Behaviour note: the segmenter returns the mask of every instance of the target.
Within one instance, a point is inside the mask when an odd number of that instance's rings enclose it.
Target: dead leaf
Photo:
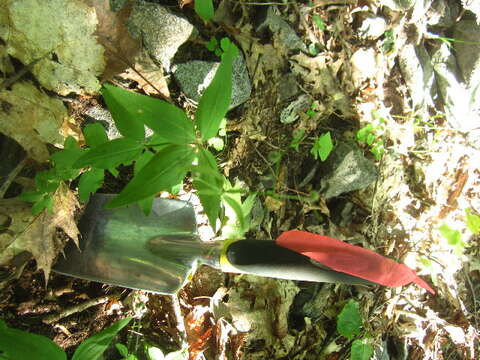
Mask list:
[[[14,84],[10,90],[0,90],[0,132],[16,140],[27,152],[30,157],[39,162],[44,162],[49,158],[49,154],[47,150],[46,143],[57,144],[63,143],[63,139],[59,132],[59,128],[67,117],[67,110],[61,101],[50,97],[30,83],[26,82],[19,82]]]
[[[121,76],[124,78],[137,82],[139,88],[143,90],[148,95],[155,94],[159,94],[168,99],[170,96],[168,85],[164,76],[162,68],[158,66],[152,61],[148,55],[144,54],[143,56],[138,58],[134,66],[135,70],[129,67]]]
[[[37,215],[32,215],[30,204],[15,198],[11,199],[0,199],[0,217],[8,217],[10,220],[8,229],[0,234],[0,266],[6,266],[15,256],[24,251],[30,252],[36,260],[37,268],[43,270],[47,282],[48,280],[52,265],[56,257],[63,247],[62,241],[56,236],[56,229],[60,227],[78,246],[78,238],[79,232],[73,217],[74,212],[78,205],[75,195],[71,192],[65,184],[62,184],[54,195],[54,203],[53,214],[46,210]]]
[[[109,79],[115,75],[120,73],[135,62],[135,58],[141,47],[140,42],[132,38],[128,31],[126,23],[130,15],[131,9],[131,4],[128,4],[119,11],[110,11],[110,0],[84,0],[87,4],[95,9],[98,22],[97,28],[95,32],[98,42],[102,44],[106,51],[105,56],[106,62],[105,71],[102,76],[104,80]]]
[[[185,318],[185,327],[187,335],[187,341],[189,345],[189,360],[195,360],[202,353],[206,350],[209,341],[212,336],[213,327],[212,320],[212,315],[209,306],[197,305],[191,311]]]

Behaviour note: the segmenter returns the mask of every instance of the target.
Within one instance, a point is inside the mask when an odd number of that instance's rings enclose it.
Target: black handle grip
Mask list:
[[[225,253],[228,266],[221,266],[226,271],[253,274],[268,277],[316,282],[341,283],[359,285],[376,285],[375,283],[343,273],[328,269],[314,264],[310,258],[278,245],[274,241],[266,240],[240,240],[229,245]]]

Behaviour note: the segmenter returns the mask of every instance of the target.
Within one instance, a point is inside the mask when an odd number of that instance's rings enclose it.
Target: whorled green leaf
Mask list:
[[[145,137],[145,133],[144,122],[140,119],[143,114],[142,108],[135,103],[136,96],[143,96],[138,94],[107,84],[102,88],[101,93],[110,112],[117,128],[120,133],[125,137],[140,141],[143,141]]]
[[[202,140],[205,141],[217,135],[221,122],[228,110],[231,101],[232,83],[232,69],[233,61],[238,54],[238,50],[236,46],[227,39],[223,38],[221,42],[221,46],[224,51],[220,64],[212,81],[205,91],[200,100],[195,116]]]
[[[66,360],[67,357],[64,351],[52,341],[46,337],[7,327],[3,320],[0,320],[0,359],[29,360],[38,359],[61,360]]]
[[[217,164],[214,156],[207,150],[203,148],[199,148],[198,157],[198,166],[194,178],[194,185],[198,192],[200,200],[209,220],[210,224],[215,231],[216,229],[216,224],[220,208],[221,200],[221,196],[223,189],[223,176],[219,173]]]
[[[86,202],[89,198],[90,194],[94,193],[102,186],[104,179],[104,169],[93,168],[88,171],[84,172],[80,177],[78,188],[79,196],[81,202]]]
[[[156,135],[162,137],[166,142],[176,144],[186,144],[194,142],[195,138],[195,133],[192,121],[186,115],[184,111],[173,105],[161,100],[128,91],[110,85],[106,85],[102,93],[106,100],[107,104],[118,127],[122,135],[136,139],[140,139],[140,135],[132,136],[128,136],[128,129],[122,131],[119,126],[129,121],[134,118],[136,122],[141,123],[141,129],[145,125],[154,131]],[[143,140],[144,134],[141,138]]]
[[[358,302],[352,299],[351,298],[344,307],[338,316],[337,321],[337,330],[339,334],[351,340],[356,335],[360,334],[362,325],[362,319],[360,315]]]
[[[198,15],[205,21],[209,21],[214,15],[214,10],[213,1],[211,0],[195,0],[194,5],[194,9],[197,15]]]
[[[106,208],[113,208],[126,205],[147,198],[156,194],[161,191],[167,191],[182,180],[191,166],[194,154],[191,146],[171,144],[161,150],[138,172],[117,197],[107,204]]]
[[[356,340],[352,342],[351,350],[351,354],[350,359],[353,360],[368,360],[372,357],[374,350],[372,345],[364,343],[364,341],[360,340]]]
[[[316,139],[313,146],[311,150],[311,152],[315,159],[319,157],[321,161],[325,161],[327,159],[331,152],[333,148],[333,143],[331,137],[330,132],[326,132],[328,133],[323,134]]]
[[[100,358],[118,332],[126,326],[132,320],[131,316],[126,318],[118,321],[111,326],[103,330],[87,339],[80,344],[76,350],[71,360],[96,360]]]
[[[48,195],[47,194],[44,198],[34,203],[32,207],[32,214],[34,215],[38,214],[44,210],[45,209],[46,209],[52,213],[53,211],[53,197]]]
[[[37,202],[43,199],[44,195],[44,192],[38,191],[28,191],[21,193],[19,196],[20,199],[27,202],[33,202],[31,203]]]
[[[85,138],[86,143],[91,149],[97,146],[107,142],[108,138],[104,126],[97,122],[98,123],[88,124],[82,131]]]
[[[154,157],[154,153],[153,153],[149,151],[145,151],[137,160],[135,163],[134,169],[134,173],[135,175]],[[154,196],[154,195],[151,196],[141,200],[139,200],[139,205],[144,213],[144,214],[148,216],[151,212],[153,206]]]
[[[55,169],[51,169],[46,171],[38,172],[35,177],[35,184],[37,189],[41,192],[48,193],[52,193],[56,191],[60,184],[60,179],[56,175]]]
[[[103,169],[113,168],[123,163],[128,163],[134,160],[140,155],[143,148],[142,144],[132,139],[126,138],[118,138],[102,144],[90,150],[79,158],[74,164],[75,167],[80,168],[91,166]]]

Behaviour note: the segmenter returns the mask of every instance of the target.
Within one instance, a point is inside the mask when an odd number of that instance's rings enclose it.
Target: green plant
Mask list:
[[[388,30],[384,32],[384,39],[381,46],[383,52],[388,54],[394,51],[395,47],[395,37],[393,31],[394,30]]]
[[[212,52],[214,52],[217,56],[221,56],[223,52],[223,51],[218,41],[215,37],[211,37],[210,41],[207,44],[207,49]]]
[[[446,224],[442,224],[438,229],[441,235],[447,240],[448,244],[452,246],[456,255],[460,256],[463,252],[466,246],[466,243],[462,240],[461,233],[457,230],[452,228]]]
[[[315,159],[320,158],[321,162],[326,161],[326,160],[330,154],[333,149],[333,143],[331,137],[330,132],[326,132],[316,138],[310,151],[312,155],[313,155]]]
[[[469,229],[472,234],[480,234],[480,216],[478,215],[473,213],[472,209],[467,208],[465,211],[466,220],[465,222],[468,229]]]
[[[33,211],[38,212],[51,206],[52,197],[61,182],[76,178],[83,169],[79,182],[80,201],[86,201],[91,193],[95,192],[103,183],[105,171],[111,172],[114,176],[118,175],[117,167],[122,164],[127,165],[134,164],[134,176],[121,192],[105,207],[112,208],[139,202],[146,214],[150,211],[154,197],[161,191],[176,191],[188,172],[192,174],[193,182],[211,224],[215,228],[224,191],[224,178],[220,173],[214,156],[207,148],[209,140],[216,136],[230,104],[232,84],[232,63],[238,52],[238,48],[225,37],[220,44],[223,51],[220,65],[211,83],[204,92],[195,114],[195,124],[190,120],[182,109],[164,101],[108,85],[103,86],[102,94],[118,129],[123,137],[109,141],[101,124],[95,124],[85,127],[84,132],[87,147],[82,149],[72,137],[66,139],[64,149],[55,153],[51,157],[53,167],[46,171],[38,173],[35,179],[37,190],[20,195],[24,200],[34,202]],[[145,138],[145,125],[154,131],[152,136]]]
[[[325,31],[326,29],[326,25],[324,21],[321,17],[317,15],[313,15],[312,18],[312,19],[317,27],[322,31]]]
[[[337,329],[338,333],[349,340],[352,340],[362,334],[362,325],[363,321],[360,314],[359,307],[359,303],[352,299],[350,299],[339,314],[337,318]],[[355,360],[368,360],[373,354],[373,349],[372,345],[367,343],[364,335],[361,339],[356,339],[352,342],[351,349],[351,355],[350,359]]]
[[[5,360],[42,360],[46,359],[57,360],[67,360],[66,353],[55,343],[46,337],[7,327],[6,323],[0,319],[0,359]],[[71,359],[74,360],[95,360],[100,358],[118,332],[126,326],[130,322],[132,318],[125,318],[85,340],[79,345]]]
[[[197,14],[198,15],[205,21],[209,21],[214,16],[214,12],[213,1],[211,0],[195,0],[194,3],[194,9]]]
[[[370,148],[370,152],[374,155],[377,160],[381,159],[383,154],[385,151],[384,142],[382,138],[385,131],[385,124],[386,122],[384,118],[376,116],[376,123],[374,124],[371,123],[358,130],[356,135],[357,139],[360,143],[366,143]]]

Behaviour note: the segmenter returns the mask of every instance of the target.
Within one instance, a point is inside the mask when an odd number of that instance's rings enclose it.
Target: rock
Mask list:
[[[351,58],[353,83],[358,87],[364,81],[368,79],[372,78],[376,75],[377,69],[376,53],[373,47],[366,49],[359,49],[353,54]]]
[[[428,118],[429,117],[428,106],[434,106],[431,93],[427,90],[435,88],[435,80],[430,57],[423,45],[416,46],[413,44],[407,44],[399,51],[398,58],[399,66],[408,89],[412,100],[413,109],[421,116]]]
[[[273,35],[282,43],[278,45],[283,45],[286,49],[292,51],[300,50],[306,52],[307,48],[300,38],[292,28],[281,16],[277,15],[278,10],[276,6],[270,6],[268,9],[266,18],[256,29],[260,32],[268,28]]]
[[[134,5],[128,23],[128,28],[133,37],[137,38],[141,37],[149,54],[153,59],[162,64],[165,69],[169,72],[171,60],[180,46],[187,41],[195,30],[193,26],[183,17],[172,12],[166,7],[157,4],[140,1]]]
[[[449,124],[455,129],[466,133],[478,127],[480,120],[480,115],[478,111],[479,101],[475,91],[479,88],[469,88],[459,80],[457,73],[457,60],[451,51],[447,44],[442,44],[432,55],[432,61],[438,88],[443,100],[446,117]]]
[[[124,136],[119,132],[117,128],[110,112],[106,109],[100,106],[92,106],[85,111],[83,115],[85,119],[84,126],[96,122],[100,122],[103,126],[105,128],[108,139],[111,140],[122,137]],[[146,133],[146,137],[153,135],[153,131],[147,127],[145,127]]]
[[[172,66],[174,77],[187,97],[198,103],[204,90],[205,90],[213,79],[221,62],[213,62],[195,60]],[[249,99],[252,88],[247,68],[243,56],[239,56],[233,61],[232,80],[232,98],[230,108],[231,109],[243,103]]]
[[[363,20],[362,24],[359,29],[360,34],[361,38],[375,40],[379,38],[379,37],[383,35],[387,28],[387,24],[385,19],[381,17],[369,17]]]
[[[301,112],[305,113],[309,108],[312,101],[309,96],[303,94],[295,100],[288,105],[287,107],[282,110],[280,117],[280,122],[284,124],[289,124],[294,122],[300,117],[299,113]]]
[[[325,199],[329,199],[344,193],[362,189],[373,183],[377,177],[377,170],[375,164],[364,157],[362,151],[356,144],[346,143],[339,143],[334,149],[325,163],[325,171],[321,181],[321,190]]]
[[[293,98],[299,94],[300,90],[297,84],[295,75],[291,73],[288,73],[281,78],[278,85],[278,101],[280,102],[287,101]]]
[[[478,24],[480,24],[480,1],[476,0],[461,0],[462,6],[465,9],[470,11],[475,14],[476,18]]]
[[[453,33],[453,38],[460,41],[454,41],[454,47],[458,64],[463,77],[467,85],[472,89],[480,85],[480,45],[478,42],[480,31],[480,26],[473,20],[462,20],[455,25]]]

